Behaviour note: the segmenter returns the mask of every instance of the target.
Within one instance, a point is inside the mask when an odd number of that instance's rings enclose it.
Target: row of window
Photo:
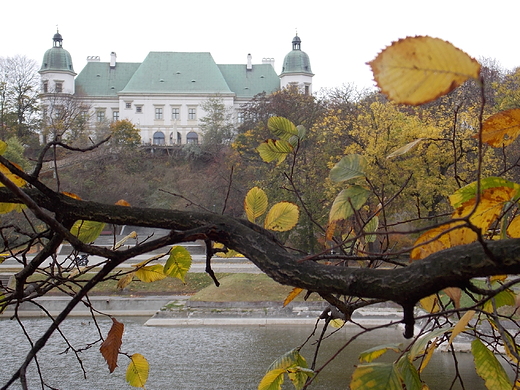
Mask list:
[[[164,111],[162,107],[155,107],[155,120],[164,120]],[[196,108],[188,108],[188,120],[197,120],[197,112]],[[172,108],[171,115],[171,120],[180,120],[180,108]],[[143,106],[139,105],[135,106],[136,113],[143,113]],[[126,102],[125,107],[127,109],[131,109],[131,103]]]

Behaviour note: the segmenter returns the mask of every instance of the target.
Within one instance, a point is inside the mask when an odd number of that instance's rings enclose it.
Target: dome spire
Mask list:
[[[62,48],[62,43],[63,39],[60,33],[59,32],[58,26],[57,25],[57,31],[56,33],[53,37],[53,47],[57,47]]]

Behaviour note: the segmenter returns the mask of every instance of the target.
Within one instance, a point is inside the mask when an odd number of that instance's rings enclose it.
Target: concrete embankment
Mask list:
[[[93,296],[88,299],[93,309],[82,303],[76,306],[70,316],[86,316],[104,314],[112,315],[117,317],[128,316],[146,316],[151,318],[144,325],[151,326],[222,325],[254,325],[263,326],[268,325],[315,324],[319,316],[328,305],[324,302],[292,302],[284,308],[282,302],[217,302],[191,301],[188,296],[157,296],[135,297],[113,296]],[[18,316],[23,317],[43,317],[48,315],[57,316],[70,301],[70,297],[60,296],[49,296],[36,299],[37,304],[25,302],[18,307]],[[353,321],[361,321],[365,324],[379,324],[385,321],[400,321],[401,314],[397,307],[383,306],[365,310],[361,309],[355,312],[353,317]],[[14,314],[14,308],[9,306],[0,316],[6,319]]]
[[[86,305],[82,303],[78,304],[71,312],[70,316],[89,316],[98,311],[102,313],[117,316],[152,316],[159,310],[170,302],[182,299],[186,299],[189,297],[175,296],[153,296],[139,297],[117,296],[90,296],[89,301],[93,309],[93,311]],[[47,315],[45,311],[54,317],[61,312],[70,301],[71,298],[66,296],[46,296],[34,299],[37,304],[29,302],[24,302],[18,306],[18,315],[22,317],[42,317]],[[0,317],[11,317],[14,313],[14,307],[10,306],[0,315]]]

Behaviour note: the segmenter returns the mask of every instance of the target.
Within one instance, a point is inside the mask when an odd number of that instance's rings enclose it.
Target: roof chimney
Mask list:
[[[110,66],[111,68],[115,68],[116,64],[116,57],[117,57],[115,52],[111,52],[110,57]]]
[[[274,65],[275,59],[273,58],[263,58],[262,61],[263,64],[270,64],[274,69]]]
[[[251,54],[248,54],[247,57],[247,64],[246,69],[248,70],[252,70],[252,58]]]

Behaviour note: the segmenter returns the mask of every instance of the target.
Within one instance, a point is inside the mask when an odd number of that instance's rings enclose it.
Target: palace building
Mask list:
[[[45,114],[58,96],[76,98],[89,111],[86,115],[92,127],[99,123],[127,119],[140,129],[142,142],[146,144],[163,145],[198,143],[201,139],[198,121],[206,115],[200,104],[211,98],[219,97],[226,106],[232,109],[237,123],[241,121],[241,108],[257,94],[264,92],[268,94],[291,85],[297,85],[303,93],[312,94],[312,72],[308,55],[301,50],[301,39],[296,35],[292,42],[292,49],[285,57],[281,74],[277,75],[274,68],[274,58],[264,58],[261,64],[252,64],[252,56],[248,54],[245,64],[216,64],[210,52],[150,52],[141,63],[117,62],[116,52],[111,53],[109,62],[101,62],[99,57],[87,57],[87,63],[78,75],[74,70],[71,54],[63,48],[63,36],[58,31],[53,38],[53,46],[45,52],[40,70],[41,80],[41,99]]]

